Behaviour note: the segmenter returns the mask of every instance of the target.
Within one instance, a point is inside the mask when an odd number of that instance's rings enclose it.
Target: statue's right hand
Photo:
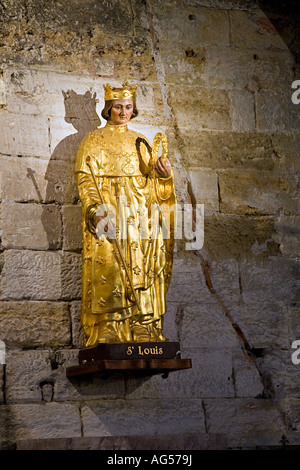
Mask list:
[[[98,223],[102,221],[102,220],[106,218],[102,216],[99,216],[95,214],[93,219],[93,223],[96,228],[98,224]],[[107,223],[106,225],[108,225]]]
[[[95,214],[93,222],[94,222],[94,225],[99,231],[106,232],[108,231],[108,223],[107,218],[102,216],[98,216]]]
[[[111,237],[115,233],[115,229],[113,225],[106,217],[94,215],[94,224],[96,228],[96,232],[98,237],[99,237],[100,239],[101,235],[106,235],[107,237]],[[116,236],[112,237],[115,238],[115,237]]]

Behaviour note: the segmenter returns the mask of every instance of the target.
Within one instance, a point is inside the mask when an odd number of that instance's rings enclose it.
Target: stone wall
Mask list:
[[[251,0],[115,0],[99,2],[95,0],[3,0],[0,4],[1,37],[0,114],[1,253],[0,338],[6,345],[6,364],[0,365],[0,448],[13,448],[20,439],[55,439],[145,435],[201,436],[229,448],[250,448],[280,445],[287,439],[290,445],[300,444],[299,427],[300,414],[298,380],[300,366],[291,361],[292,342],[300,338],[299,292],[299,141],[300,107],[291,102],[292,82],[300,77],[296,19],[291,9],[279,10],[280,2],[258,3]],[[84,339],[80,327],[81,259],[80,204],[74,178],[74,157],[80,141],[88,131],[102,124],[103,83],[119,85],[126,79],[138,85],[139,116],[131,125],[152,139],[157,131],[167,132],[179,203],[205,204],[204,245],[200,250],[187,250],[185,241],[178,239],[165,323],[165,336],[181,343],[182,357],[191,357],[193,369],[169,374],[169,379],[115,376],[105,380],[96,376],[87,379],[67,380],[65,370],[75,363]]]

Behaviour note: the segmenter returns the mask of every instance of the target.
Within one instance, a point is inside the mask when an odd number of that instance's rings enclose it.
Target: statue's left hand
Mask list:
[[[169,160],[166,158],[164,161],[160,156],[157,161],[154,167],[159,177],[163,178],[167,178],[171,176],[171,164]]]

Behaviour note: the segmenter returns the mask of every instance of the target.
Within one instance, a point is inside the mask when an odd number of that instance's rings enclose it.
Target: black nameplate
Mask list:
[[[96,346],[79,350],[79,363],[84,364],[90,362],[106,359],[113,360],[136,359],[153,359],[151,358],[160,359],[181,359],[180,350],[180,342],[143,342],[141,343],[100,343]]]

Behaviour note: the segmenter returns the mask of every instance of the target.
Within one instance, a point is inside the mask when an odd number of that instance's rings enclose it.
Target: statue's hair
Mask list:
[[[110,113],[114,100],[107,100],[106,102],[105,100],[105,105],[101,113],[101,115],[105,120],[109,120],[110,116]],[[133,112],[131,118],[132,119],[136,117],[137,117],[138,113],[138,109],[137,109],[135,100],[133,100]]]

